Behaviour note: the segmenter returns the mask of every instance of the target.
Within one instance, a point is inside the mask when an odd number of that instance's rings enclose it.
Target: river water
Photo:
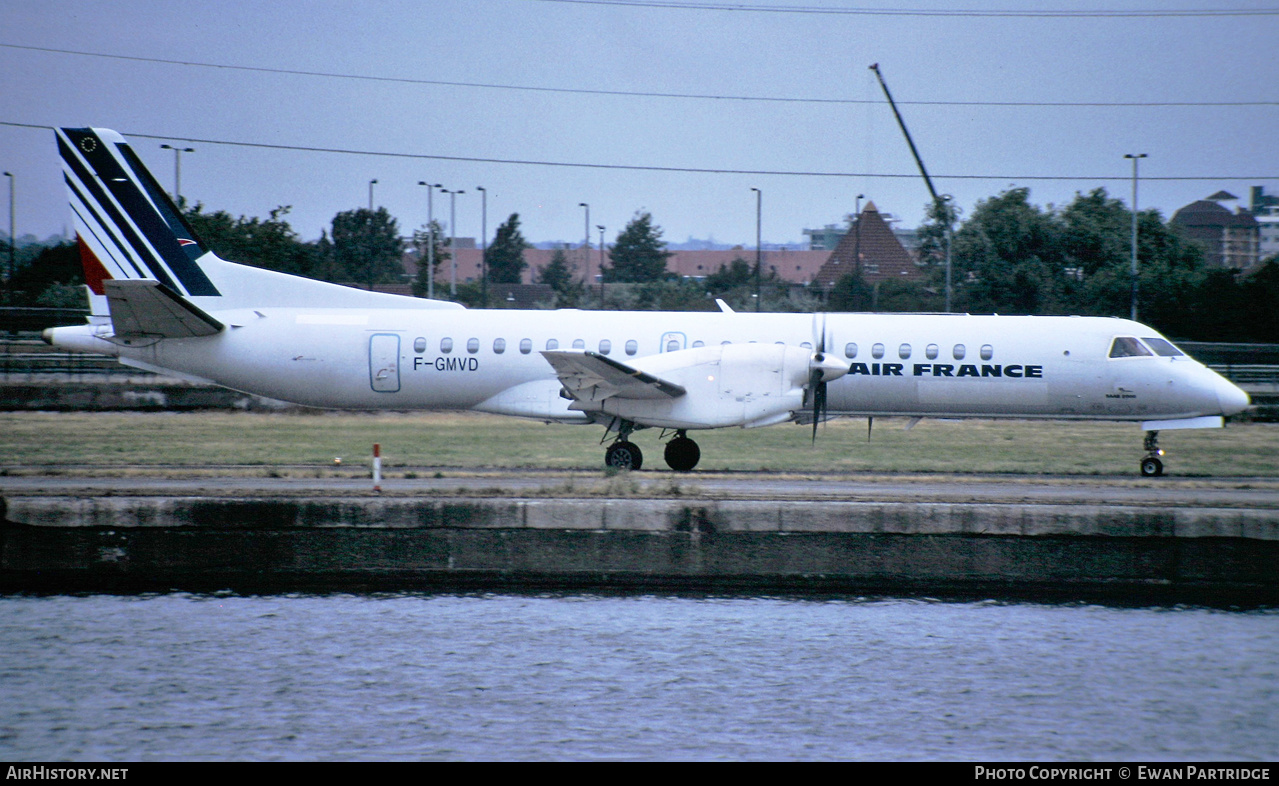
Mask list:
[[[632,759],[1131,760],[1279,759],[1279,609],[1240,611],[888,599],[707,598],[654,596],[401,594],[249,596],[172,594],[159,595],[0,596],[0,760]]]

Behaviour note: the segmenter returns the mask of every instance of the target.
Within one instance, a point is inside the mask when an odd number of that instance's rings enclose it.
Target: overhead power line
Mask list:
[[[682,167],[630,164],[620,164],[440,155],[434,154],[242,141],[130,132],[121,132],[125,137],[245,148],[391,158],[528,166],[702,174],[879,179],[917,179],[919,173],[877,173]],[[1130,176],[1125,174],[1056,176],[1046,175],[1014,175],[936,174],[937,180],[1032,181],[1130,181]],[[1256,181],[1279,180],[1279,175],[1143,176],[1142,181],[1192,182],[1197,181]],[[0,126],[53,130],[53,126],[5,121],[0,121]]]
[[[730,101],[797,104],[827,104],[844,105],[883,104],[882,100],[820,97],[788,97],[614,90],[440,80],[267,67],[148,57],[5,43],[0,43],[0,48],[42,52],[46,53],[157,64],[283,75],[413,85],[568,94],[647,98]],[[902,100],[899,104],[929,106],[1048,107],[1102,108],[1145,107],[1228,107],[1279,106],[1279,100],[1225,101],[1132,101],[1126,102],[1042,101]]]
[[[610,6],[695,11],[716,11],[824,15],[911,17],[1037,18],[1173,18],[1279,16],[1279,8],[1171,9],[1144,10],[1126,9],[1052,9],[1030,10],[995,9],[888,8],[823,6],[774,5],[709,2],[676,2],[672,0],[538,0],[544,2],[577,5]]]

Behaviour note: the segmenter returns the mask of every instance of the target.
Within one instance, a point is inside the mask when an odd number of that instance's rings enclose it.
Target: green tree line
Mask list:
[[[1031,202],[1029,189],[1015,188],[978,202],[969,216],[956,223],[951,242],[953,310],[971,313],[1129,315],[1131,211],[1103,189],[1078,194],[1067,206],[1042,208]],[[666,271],[668,252],[660,229],[649,212],[638,211],[610,245],[600,281],[583,282],[563,250],[533,276],[554,293],[546,307],[682,310],[715,310],[718,298],[738,310],[797,311],[940,311],[944,307],[947,224],[956,218],[951,203],[930,206],[919,232],[924,279],[911,282],[888,280],[872,285],[855,273],[846,275],[828,291],[781,282],[771,270],[758,277],[749,251],[701,280],[681,280]],[[1279,342],[1279,260],[1270,258],[1248,275],[1207,267],[1202,247],[1184,237],[1154,209],[1138,213],[1139,319],[1170,335],[1194,340]],[[233,215],[194,204],[183,209],[187,220],[211,249],[228,260],[302,276],[366,288],[406,281],[402,261],[405,246],[396,220],[383,208],[339,212],[317,241],[302,241],[287,221],[289,206],[275,208],[266,219]],[[27,247],[7,291],[11,305],[83,306],[78,286],[83,280],[74,243],[33,250]],[[416,279],[410,282],[415,296],[426,297],[433,277],[436,298],[451,298],[446,272],[452,252],[438,222],[413,231],[411,242],[421,258]],[[512,213],[486,246],[485,265],[488,283],[519,283],[527,265],[522,254],[530,246],[521,232],[519,213]],[[470,306],[482,306],[487,293],[483,282],[460,284],[455,299]],[[434,243],[434,269],[427,264],[430,243]]]

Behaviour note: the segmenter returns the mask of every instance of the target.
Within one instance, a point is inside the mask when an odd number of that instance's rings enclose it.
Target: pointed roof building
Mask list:
[[[863,210],[814,278],[814,284],[828,288],[846,274],[859,271],[864,280],[871,283],[888,279],[914,280],[922,277],[922,271],[915,259],[905,248],[884,219],[873,202],[867,202]]]

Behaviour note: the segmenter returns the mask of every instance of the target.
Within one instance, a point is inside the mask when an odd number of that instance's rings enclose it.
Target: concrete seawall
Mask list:
[[[1264,604],[1279,602],[1279,510],[1135,506],[728,500],[313,497],[287,500],[196,497],[40,496],[9,496],[3,518],[0,588],[7,591],[130,591],[163,590],[315,591],[438,589],[588,589],[592,590],[865,594],[889,593],[1157,602]]]

